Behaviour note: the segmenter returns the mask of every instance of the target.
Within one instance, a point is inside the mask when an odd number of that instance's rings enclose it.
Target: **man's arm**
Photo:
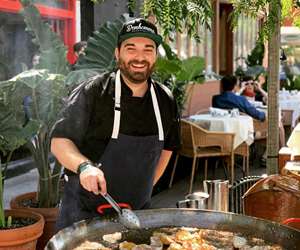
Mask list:
[[[89,160],[88,158],[82,155],[74,143],[70,140],[66,138],[52,138],[51,143],[51,151],[57,159],[64,167],[73,172],[77,174],[77,169],[80,164]],[[103,172],[98,168],[91,164],[82,172],[81,172],[79,176],[81,185],[87,190],[96,194],[99,194],[99,191],[104,194],[106,193],[106,184]],[[98,189],[100,185],[100,190]]]
[[[258,120],[263,121],[265,120],[265,113],[256,109],[245,97],[241,96],[241,100],[242,108],[243,108],[245,113],[254,118]]]
[[[163,174],[171,157],[172,153],[172,151],[166,150],[162,150],[155,172],[153,185],[155,185]]]

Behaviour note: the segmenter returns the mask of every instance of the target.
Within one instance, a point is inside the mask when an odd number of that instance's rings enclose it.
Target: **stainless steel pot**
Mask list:
[[[164,227],[184,226],[205,228],[217,230],[223,230],[241,233],[248,236],[261,238],[268,242],[280,244],[284,249],[293,250],[299,249],[300,243],[300,232],[291,228],[273,222],[238,214],[211,211],[207,210],[179,209],[154,209],[152,210],[144,210],[136,211],[137,216],[140,218],[142,230],[131,230],[124,234],[122,240],[133,241],[137,243],[148,242],[151,233],[148,229]],[[81,243],[86,240],[101,242],[102,235],[126,230],[127,229],[112,218],[106,219],[96,218],[92,220],[86,220],[76,223],[69,227],[62,230],[52,237],[45,249],[50,250],[67,250],[72,249]]]
[[[203,192],[194,192],[196,193],[189,194],[185,196],[185,200],[178,201],[176,204],[177,206],[177,208],[188,208],[203,209],[207,209],[207,203],[209,196],[207,193]]]
[[[209,194],[208,203],[208,207],[206,207],[210,210],[213,210],[227,212],[229,211],[229,181],[227,180],[205,180],[203,181],[204,191]]]

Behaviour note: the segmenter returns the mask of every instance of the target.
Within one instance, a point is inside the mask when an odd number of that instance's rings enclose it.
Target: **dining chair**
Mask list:
[[[244,176],[249,176],[249,165],[250,149],[249,145],[245,142],[244,142],[238,146],[234,151],[234,154],[242,157],[242,168]]]
[[[205,158],[205,179],[207,179],[208,158],[213,157],[225,157],[227,161],[230,170],[231,182],[233,182],[234,178],[234,152],[233,147],[234,137],[234,133],[217,132],[211,131],[206,130],[195,124],[189,121],[182,119],[181,122],[181,148],[177,153],[170,180],[169,187],[172,187],[173,179],[174,177],[179,156],[181,155],[186,157],[193,158],[190,182],[189,189],[189,193],[191,193],[193,189],[193,185],[196,163],[198,158]]]
[[[291,132],[293,127],[293,116],[294,110],[284,109],[281,110],[282,122],[283,126],[287,128],[289,132]]]
[[[253,118],[254,134],[254,140],[266,140],[267,136],[268,128],[268,123],[266,118],[266,120],[262,122],[258,120],[254,119]]]
[[[204,109],[197,110],[196,114],[195,112],[196,115],[201,114],[209,114],[210,110],[209,112],[209,108],[202,108]]]

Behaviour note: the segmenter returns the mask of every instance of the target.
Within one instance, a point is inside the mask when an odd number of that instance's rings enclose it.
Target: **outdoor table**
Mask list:
[[[298,119],[300,115],[300,99],[288,99],[286,100],[279,100],[279,105],[282,111],[283,110],[291,110],[293,111],[292,116],[292,127],[295,127]]]
[[[228,115],[226,116],[213,116],[209,114],[201,114],[197,115],[193,115],[188,118],[188,120],[210,131],[217,131],[233,133],[235,134],[234,141],[234,150],[241,144],[245,142],[249,145],[253,144],[254,138],[254,133],[253,120],[250,116],[244,115],[240,115],[236,117],[232,117]]]
[[[292,118],[292,127],[295,127],[298,119],[300,115],[300,92],[296,91],[297,92],[290,91],[292,92],[284,90],[279,92],[279,106],[281,110],[291,110],[293,111]]]

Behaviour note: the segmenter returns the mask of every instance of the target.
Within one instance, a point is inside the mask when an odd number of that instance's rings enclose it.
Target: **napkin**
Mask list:
[[[213,116],[227,116],[229,115],[229,111],[227,110],[225,110],[223,109],[210,107],[209,110],[210,114]]]

